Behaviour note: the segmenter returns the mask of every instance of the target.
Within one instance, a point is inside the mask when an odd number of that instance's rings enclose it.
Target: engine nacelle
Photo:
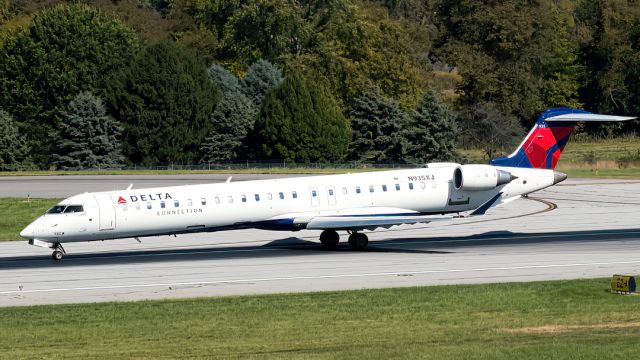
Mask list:
[[[502,185],[506,184],[517,178],[507,171],[500,170],[490,165],[462,165],[455,169],[453,178],[455,188],[458,190],[477,191],[486,190],[490,190]]]

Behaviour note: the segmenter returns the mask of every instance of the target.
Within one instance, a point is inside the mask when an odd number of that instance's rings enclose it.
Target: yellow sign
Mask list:
[[[636,289],[635,280],[633,276],[621,275],[613,275],[611,279],[611,289],[612,291],[628,293],[633,293]]]

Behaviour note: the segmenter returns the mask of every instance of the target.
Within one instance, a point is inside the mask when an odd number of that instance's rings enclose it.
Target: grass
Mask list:
[[[640,332],[639,297],[609,294],[607,279],[461,286],[444,286],[356,291],[114,303],[44,306],[0,309],[0,359],[32,358],[130,358],[147,359],[170,358],[340,358],[377,359],[400,358],[433,359],[539,359],[543,358],[574,359],[635,358],[640,348],[637,338]]]
[[[28,200],[23,198],[0,198],[0,240],[21,240],[19,233],[25,227],[48,209],[60,201],[60,199],[32,199]]]

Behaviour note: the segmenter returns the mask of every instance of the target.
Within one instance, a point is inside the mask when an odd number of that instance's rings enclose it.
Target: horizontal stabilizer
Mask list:
[[[491,208],[502,195],[501,191],[488,201],[486,202],[470,214],[472,215],[470,216],[483,215],[484,215],[489,208]]]
[[[624,121],[636,119],[636,117],[619,116],[598,114],[582,113],[570,113],[549,117],[544,120],[550,122],[560,122],[558,121],[567,122],[573,122],[584,121],[588,122],[592,121],[594,122],[617,121]]]

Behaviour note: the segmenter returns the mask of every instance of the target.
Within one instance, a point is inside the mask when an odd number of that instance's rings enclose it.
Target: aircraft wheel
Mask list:
[[[336,248],[338,243],[339,243],[339,234],[334,230],[325,230],[321,233],[320,237],[320,241],[324,246],[325,248],[330,249],[334,249]]]
[[[58,250],[54,250],[52,254],[52,259],[56,261],[58,261],[62,260],[64,256],[62,251]]]
[[[367,247],[368,243],[368,238],[366,234],[360,233],[354,233],[349,236],[349,241],[348,239],[349,244],[353,250],[359,250],[357,251],[363,250]]]

